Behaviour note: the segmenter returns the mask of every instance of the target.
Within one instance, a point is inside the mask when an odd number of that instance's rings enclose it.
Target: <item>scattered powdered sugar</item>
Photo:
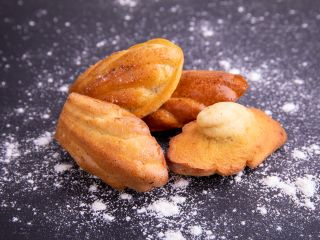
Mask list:
[[[25,109],[20,107],[19,109],[18,107],[15,111],[19,114],[23,114],[25,111]]]
[[[261,80],[261,74],[259,72],[255,71],[251,71],[250,73],[249,71],[248,78],[251,82],[252,81],[256,82]]]
[[[175,203],[167,200],[165,199],[160,199],[156,201],[149,205],[147,209],[158,214],[161,217],[167,217],[171,216],[178,215],[180,211],[180,207]]]
[[[125,200],[131,200],[132,199],[132,195],[126,193],[122,193],[121,195],[120,193],[120,199]]]
[[[235,179],[235,182],[240,182],[242,178],[243,174],[243,171],[240,172],[236,175],[234,179]]]
[[[307,197],[313,197],[315,193],[316,189],[316,184],[313,180],[314,177],[310,175],[305,175],[307,176],[297,178],[296,183],[295,183],[298,189]]]
[[[181,231],[177,230],[169,230],[164,233],[164,234],[161,233],[157,236],[159,237],[166,240],[185,240],[186,238],[182,235]]]
[[[296,104],[292,103],[286,103],[282,106],[282,110],[287,113],[294,113],[298,110],[298,106]]]
[[[304,146],[300,149],[310,156],[316,155],[320,155],[320,145],[316,144],[312,143],[314,144],[306,145],[308,146]]]
[[[176,188],[180,188],[184,189],[188,187],[189,183],[189,181],[183,178],[180,178],[178,179],[172,184],[173,188],[178,189]]]
[[[229,70],[231,66],[230,62],[225,60],[221,60],[220,62],[219,60],[219,64],[222,68],[223,67],[224,70],[228,71]]]
[[[293,150],[293,151],[292,155],[294,159],[297,159],[306,160],[308,157],[306,153],[296,148]]]
[[[269,176],[263,179],[262,178],[262,183],[269,187],[274,188],[280,189],[282,192],[293,197],[297,196],[296,195],[296,190],[295,186],[291,183],[289,182],[285,182],[281,180],[278,176]]]
[[[300,85],[304,84],[304,81],[300,79],[295,79],[293,82],[298,85]]]
[[[245,10],[244,6],[239,6],[238,9],[237,9],[239,13],[243,13]]]
[[[214,35],[214,31],[212,29],[209,25],[208,23],[203,23],[201,26],[201,32],[204,37],[210,37]]]
[[[6,141],[4,144],[5,151],[4,158],[2,161],[8,163],[16,158],[20,156],[20,152],[18,148],[19,148],[19,143],[14,141],[15,140],[11,138],[10,141]]]
[[[263,184],[268,185],[266,186],[271,187],[273,188],[278,186],[280,182],[280,178],[276,176],[269,176],[263,179]]]
[[[268,110],[265,110],[265,112],[267,115],[272,116],[272,111]]]
[[[72,164],[64,163],[59,163],[61,164],[57,164],[54,166],[54,170],[58,173],[60,173],[70,170],[73,166]]]
[[[313,202],[308,198],[304,199],[300,204],[299,202],[300,206],[303,206],[309,209],[314,211],[315,210],[315,206],[314,202]]]
[[[311,144],[307,146],[303,146],[299,148],[294,148],[292,152],[292,157],[297,160],[307,160],[310,158],[314,157],[314,155],[320,155],[320,146],[316,144]]]
[[[147,209],[145,207],[141,207],[143,208],[137,209],[137,213],[139,214],[142,214],[147,212]]]
[[[94,184],[90,185],[89,190],[89,192],[96,192],[98,190],[98,186],[95,182]]]
[[[41,116],[43,119],[49,119],[50,117],[50,115],[46,113]]]
[[[170,199],[175,203],[180,204],[185,202],[186,201],[186,197],[175,195],[177,196],[171,196]]]
[[[267,210],[264,206],[260,206],[258,208],[257,206],[257,210],[262,214],[260,215],[266,215],[267,214]]]
[[[104,204],[101,200],[97,200],[93,202],[91,206],[92,210],[95,211],[101,211],[106,210],[106,204]]]
[[[52,140],[52,133],[46,131],[44,134],[33,140],[34,144],[37,146],[42,147],[48,145]]]
[[[92,32],[79,33],[76,23],[85,28],[90,19],[75,16],[71,20],[54,15],[54,9],[40,9],[26,18],[16,19],[2,19],[8,30],[6,34],[11,32],[23,39],[22,46],[11,56],[0,50],[0,64],[4,72],[14,76],[15,69],[24,70],[17,65],[25,66],[31,79],[29,86],[15,79],[1,79],[0,86],[4,93],[17,83],[17,99],[2,106],[0,113],[3,124],[0,144],[0,209],[11,214],[4,221],[20,225],[12,227],[36,231],[40,223],[47,226],[61,236],[72,229],[73,239],[83,233],[83,229],[99,234],[112,231],[122,225],[128,234],[138,231],[136,239],[247,239],[247,228],[254,226],[256,231],[250,231],[252,240],[264,236],[269,239],[285,238],[286,234],[299,235],[309,230],[304,223],[313,224],[319,222],[319,167],[318,161],[320,153],[318,124],[319,120],[319,89],[312,71],[305,71],[317,64],[317,59],[311,54],[315,49],[308,49],[309,43],[299,48],[297,44],[307,42],[304,33],[316,32],[320,16],[311,12],[308,16],[297,9],[288,10],[288,15],[295,17],[295,21],[285,21],[282,15],[262,6],[257,13],[255,5],[227,5],[226,1],[208,2],[202,10],[200,4],[195,12],[192,5],[173,2],[166,7],[160,7],[160,1],[151,1],[145,4],[138,0],[115,0],[108,3],[100,1],[101,9],[113,7],[116,21],[106,22],[102,14],[97,14],[91,27]],[[220,69],[245,76],[250,82],[249,90],[240,100],[243,104],[263,109],[281,123],[288,133],[288,141],[286,145],[267,159],[264,165],[252,170],[246,170],[232,177],[213,176],[197,178],[172,176],[167,185],[146,193],[136,193],[130,190],[126,193],[117,192],[97,178],[77,167],[69,155],[55,142],[51,142],[53,131],[70,85],[83,70],[105,56],[133,44],[157,36],[162,36],[172,40],[183,48],[185,56],[184,69]],[[168,12],[165,25],[156,24],[151,32],[145,30],[148,22],[146,5],[160,10],[154,12],[152,18],[160,23],[164,13]],[[231,9],[230,14],[218,16],[212,13],[220,4]],[[33,44],[23,45],[36,38],[48,44],[42,45]],[[313,232],[299,238],[318,238]],[[184,29],[188,32],[184,36],[176,29]],[[166,147],[166,141],[160,137],[158,141]],[[44,201],[32,201],[40,196],[44,196]],[[269,41],[270,33],[274,33],[273,41]],[[290,45],[290,39],[297,39],[294,44]],[[62,39],[71,44],[65,44],[58,39]],[[268,51],[274,47],[280,51]],[[287,40],[286,44],[278,44]],[[19,0],[18,5],[24,4]]]
[[[109,222],[116,220],[115,219],[115,217],[110,214],[106,213],[104,214],[103,215],[103,219],[104,219]],[[103,208],[102,210],[104,210]]]
[[[134,7],[137,5],[137,0],[118,0],[119,4],[123,6]]]
[[[96,47],[99,48],[100,48],[106,45],[106,40],[102,40],[102,41],[96,43]]]
[[[61,86],[58,88],[58,91],[63,92],[68,92],[69,88],[69,85],[67,84],[65,84]]]
[[[239,69],[233,68],[229,70],[230,73],[235,74],[241,74],[241,70]]]
[[[271,188],[278,189],[283,193],[290,197],[297,205],[307,207],[313,210],[315,209],[314,204],[311,200],[314,196],[316,189],[316,184],[313,179],[315,178],[311,175],[307,175],[303,177],[299,177],[293,182],[288,181],[290,180],[284,181],[277,176],[269,176],[263,179],[262,178],[262,183],[267,186]],[[300,194],[297,193],[299,192]]]
[[[201,227],[202,226],[196,225],[192,226],[190,228],[190,233],[194,236],[198,236],[202,235],[203,231]]]

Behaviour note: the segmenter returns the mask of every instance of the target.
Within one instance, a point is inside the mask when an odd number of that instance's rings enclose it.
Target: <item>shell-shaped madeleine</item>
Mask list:
[[[197,116],[197,120],[189,123],[183,127],[182,132],[170,140],[168,154],[168,164],[173,173],[196,176],[208,176],[216,173],[225,176],[235,174],[243,170],[246,166],[254,168],[261,164],[266,158],[284,144],[287,139],[286,133],[279,123],[268,116],[263,112],[257,109],[251,108],[247,108],[236,103],[227,102],[217,103],[202,110]]]
[[[116,105],[95,99],[75,93],[71,93],[68,98],[59,117],[55,138],[70,154],[83,169],[99,177],[108,184],[117,189],[123,189],[127,187],[139,191],[147,191],[155,187],[161,186],[167,183],[168,179],[168,172],[162,149],[151,135],[147,125],[140,119],[126,110]]]
[[[184,58],[181,48],[169,41],[164,39],[155,39],[135,45],[126,50],[117,52],[106,58],[101,60],[81,74],[71,87],[69,92],[75,92],[108,102],[114,103],[128,110],[139,117],[143,117],[157,110],[164,102],[168,100],[176,88],[181,75]]]
[[[182,76],[176,89],[170,99],[161,106],[161,108],[144,118],[151,131],[160,131],[175,128],[179,128],[187,123],[196,119],[198,113],[207,106],[220,102],[235,102],[244,94],[248,87],[248,83],[241,75],[233,74],[221,71],[197,70],[187,70],[182,72]]]

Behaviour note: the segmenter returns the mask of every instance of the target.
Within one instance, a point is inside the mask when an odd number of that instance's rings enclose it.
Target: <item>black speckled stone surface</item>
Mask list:
[[[192,1],[166,0],[152,1],[132,0],[104,1],[100,0],[84,1],[2,0],[0,4],[0,150],[0,239],[163,239],[168,230],[180,231],[185,239],[320,239],[319,191],[320,177],[319,157],[320,123],[320,63],[320,1],[305,0],[261,1],[248,0],[244,1]],[[53,139],[48,145],[38,146],[33,141],[44,134],[52,135],[59,113],[67,96],[66,87],[87,67],[106,55],[154,37],[163,37],[174,41],[185,50],[185,69],[221,69],[242,74],[249,79],[250,89],[239,102],[263,109],[283,124],[288,133],[288,143],[269,158],[264,165],[255,170],[245,170],[242,176],[225,178],[217,176],[198,178],[185,178],[189,183],[186,189],[175,189],[172,184],[178,176],[171,176],[170,183],[163,188],[145,194],[125,191],[132,196],[132,200],[122,200],[118,192],[78,168],[68,154],[63,151]],[[262,180],[268,176],[276,176],[283,181],[292,184],[299,178],[310,175],[316,185],[314,194],[308,198],[314,206],[305,207],[305,197],[298,189],[295,198],[278,189],[266,187]],[[179,205],[180,215],[159,218],[147,209],[157,199],[169,199],[176,194],[187,199]],[[168,138],[180,131],[154,134],[165,150]],[[96,199],[106,204],[106,210],[94,212],[90,206]],[[57,173],[55,166],[63,163],[71,164],[71,169]],[[191,230],[193,226],[201,226],[202,233],[197,236]],[[102,218],[106,212],[116,218],[110,222]],[[148,213],[138,213],[144,206]]]

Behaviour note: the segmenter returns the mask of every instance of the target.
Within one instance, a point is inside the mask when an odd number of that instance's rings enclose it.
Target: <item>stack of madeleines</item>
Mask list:
[[[255,168],[277,149],[283,145],[287,138],[286,133],[280,124],[258,109],[248,108],[234,102],[245,93],[248,87],[247,81],[241,76],[219,71],[192,70],[188,71],[183,70],[184,57],[182,49],[170,41],[163,39],[154,39],[113,54],[99,61],[80,75],[70,88],[70,92],[59,118],[55,138],[70,154],[81,168],[101,178],[104,182],[117,189],[130,188],[141,192],[165,185],[168,180],[168,168],[176,174],[195,176],[208,176],[216,173],[224,176],[236,174],[247,166]],[[161,131],[182,127],[182,133],[171,139],[166,160],[162,149],[149,131]]]

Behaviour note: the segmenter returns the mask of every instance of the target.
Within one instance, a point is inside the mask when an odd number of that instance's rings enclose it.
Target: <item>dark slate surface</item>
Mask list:
[[[140,0],[122,1],[40,1],[35,0],[21,1],[2,0],[0,4],[0,117],[1,121],[0,204],[0,239],[158,239],[168,230],[179,230],[186,239],[319,239],[319,191],[309,200],[314,204],[315,210],[301,205],[305,198],[298,192],[296,200],[278,190],[266,187],[263,183],[264,177],[276,175],[284,181],[292,182],[306,174],[312,175],[314,183],[319,184],[319,152],[309,149],[312,144],[319,145],[320,73],[319,59],[320,47],[320,1],[285,1],[165,1],[144,1]],[[60,110],[67,95],[65,89],[81,71],[99,59],[115,51],[154,37],[164,37],[174,41],[185,50],[185,69],[223,69],[240,73],[249,78],[251,88],[242,99],[242,103],[270,111],[273,117],[281,122],[288,132],[289,140],[285,147],[273,154],[264,165],[254,171],[248,170],[239,178],[214,176],[202,178],[186,178],[190,183],[186,189],[173,189],[172,184],[178,176],[172,176],[169,185],[149,193],[141,194],[126,191],[133,196],[130,201],[119,199],[119,193],[77,168],[71,158],[53,141],[46,146],[36,147],[33,141],[46,132],[53,133]],[[138,215],[137,210],[160,198],[170,199],[173,195],[185,196],[187,201],[180,205],[180,215],[160,219],[150,213]],[[98,198],[108,206],[105,211],[97,213],[92,211],[91,204]],[[57,173],[53,166],[66,162],[74,166],[68,171]],[[166,147],[168,138],[178,132],[156,134],[162,146]],[[194,225],[202,226],[203,232],[200,236],[191,235],[190,227]],[[10,148],[17,145],[20,156],[10,156]],[[111,223],[103,219],[103,213],[111,214],[115,218]],[[302,150],[306,156],[302,159],[293,154],[295,149]],[[90,192],[89,187],[96,182],[97,191]],[[267,214],[260,214],[259,207],[266,208]],[[294,107],[292,111],[286,111],[287,104]]]

